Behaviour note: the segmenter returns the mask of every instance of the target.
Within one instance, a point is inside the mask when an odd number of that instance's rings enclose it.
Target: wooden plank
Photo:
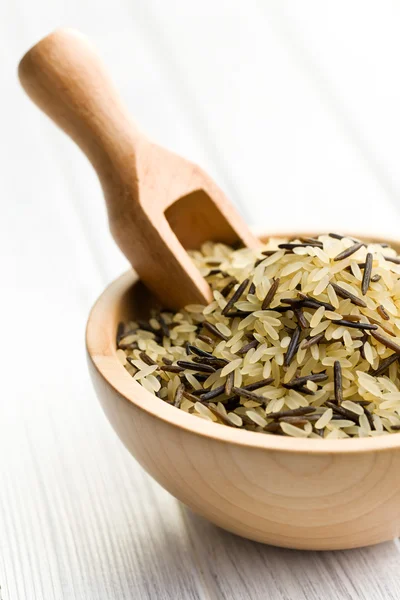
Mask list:
[[[88,308],[107,281],[126,265],[109,238],[97,180],[71,143],[54,130],[20,93],[15,77],[16,61],[28,45],[64,21],[88,32],[101,49],[138,121],[159,141],[205,165],[240,204],[242,197],[252,213],[258,211],[270,227],[282,227],[283,219],[318,227],[326,223],[326,210],[334,204],[349,222],[357,212],[349,212],[349,198],[361,198],[370,205],[388,206],[389,200],[319,95],[315,81],[301,71],[280,28],[257,3],[224,2],[217,10],[210,0],[195,6],[182,0],[169,3],[151,0],[152,13],[123,2],[111,11],[108,2],[96,2],[96,20],[91,6],[73,0],[63,7],[47,0],[36,3],[23,0],[5,5],[0,38],[0,54],[9,88],[4,96],[3,144],[0,148],[5,168],[0,179],[1,197],[10,199],[0,221],[0,253],[8,258],[1,266],[7,289],[2,298],[5,314],[14,316],[3,321],[0,361],[5,366],[1,401],[0,476],[2,483],[0,498],[0,583],[4,600],[158,598],[164,599],[263,598],[399,598],[398,553],[394,544],[341,553],[302,553],[262,546],[227,534],[185,511],[140,469],[118,442],[102,414],[87,379],[83,347],[83,331]],[[397,227],[394,209],[374,219],[377,228],[387,217],[393,230]],[[312,30],[315,3],[303,13]],[[311,222],[304,221],[304,201],[312,212]],[[335,57],[337,38],[326,44]],[[246,152],[250,144],[260,148],[256,156]],[[345,71],[345,52],[341,64],[348,79],[355,68]],[[394,103],[383,122],[387,131]],[[379,101],[370,108],[378,115]],[[161,46],[156,42],[165,30]]]
[[[212,582],[217,588],[217,598],[224,599],[237,598],[241,600],[256,598],[281,598],[297,600],[352,600],[356,598],[360,600],[394,600],[399,597],[400,587],[400,575],[398,569],[399,553],[392,542],[362,549],[339,552],[304,552],[277,548],[248,541],[217,528],[187,510],[185,515],[191,535],[191,539],[202,568],[207,571]]]

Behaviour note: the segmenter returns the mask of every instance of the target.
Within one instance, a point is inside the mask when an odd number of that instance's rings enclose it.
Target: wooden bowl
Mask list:
[[[365,439],[325,440],[289,438],[239,430],[203,420],[179,410],[147,392],[140,384],[136,383],[117,359],[115,341],[118,322],[136,318],[147,311],[152,301],[134,272],[130,271],[120,277],[105,290],[92,309],[88,322],[86,336],[89,367],[94,386],[107,417],[124,444],[147,472],[167,490],[194,511],[220,527],[252,540],[289,548],[317,550],[345,549],[369,545],[391,539],[400,534],[400,434]]]

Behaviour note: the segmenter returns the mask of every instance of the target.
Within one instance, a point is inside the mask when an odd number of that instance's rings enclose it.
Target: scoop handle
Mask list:
[[[133,123],[102,63],[88,39],[77,31],[66,29],[60,29],[47,36],[27,52],[19,64],[19,77],[22,85],[29,96],[40,108],[78,144],[95,168],[104,189],[109,210],[114,211],[114,191],[117,178],[123,178],[127,170],[126,163],[127,158],[131,159],[130,173],[135,164],[134,160],[140,145],[148,143]]]
[[[194,265],[167,222],[165,211],[176,199],[188,192],[188,182],[194,189],[203,187],[195,175],[196,168],[183,159],[149,141],[134,125],[99,57],[89,41],[80,32],[61,28],[40,41],[25,54],[19,65],[19,76],[22,86],[33,101],[79,145],[94,167],[102,185],[107,206],[110,228],[116,242],[146,285],[163,300],[164,306],[179,308],[184,304],[194,302],[209,302],[212,296],[209,286]],[[190,177],[185,176],[185,171],[190,170]]]

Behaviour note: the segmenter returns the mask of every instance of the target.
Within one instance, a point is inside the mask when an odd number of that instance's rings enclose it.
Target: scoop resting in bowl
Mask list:
[[[132,271],[117,279],[103,294],[92,309],[87,328],[87,344],[90,371],[98,395],[105,412],[118,435],[135,458],[162,486],[192,509],[217,525],[245,537],[266,543],[300,549],[344,549],[377,543],[398,536],[400,528],[400,434],[393,434],[375,438],[324,440],[280,437],[235,429],[200,419],[177,409],[151,394],[132,378],[117,359],[115,335],[119,322],[133,320],[147,315],[154,302]]]
[[[255,540],[295,548],[326,549],[355,547],[383,541],[399,534],[400,434],[358,439],[299,439],[239,430],[195,417],[153,395],[133,379],[117,358],[115,338],[118,323],[146,316],[154,302],[131,271],[117,280],[103,294],[92,309],[87,328],[87,343],[90,371],[103,408],[116,431],[131,453],[160,484],[195,511],[228,530]],[[133,124],[92,45],[77,32],[59,30],[39,42],[23,58],[19,67],[20,80],[31,99],[81,147],[97,171],[106,199],[111,230],[117,243],[150,289],[173,307],[210,299],[210,290],[183,249],[196,247],[207,239],[233,243],[240,239],[248,248],[257,248],[258,242],[224,194],[201,168],[150,142]]]

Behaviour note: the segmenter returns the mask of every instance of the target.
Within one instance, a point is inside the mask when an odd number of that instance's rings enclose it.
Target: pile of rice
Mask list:
[[[189,305],[176,314],[166,311],[154,312],[149,320],[120,324],[117,333],[117,355],[134,381],[162,400],[197,417],[229,426],[269,434],[328,439],[379,436],[400,430],[400,384],[399,373],[400,343],[400,257],[386,244],[366,243],[336,234],[325,234],[317,238],[271,239],[257,250],[231,248],[221,244],[206,242],[199,251],[191,252],[193,260],[212,288],[214,299],[208,306]]]

